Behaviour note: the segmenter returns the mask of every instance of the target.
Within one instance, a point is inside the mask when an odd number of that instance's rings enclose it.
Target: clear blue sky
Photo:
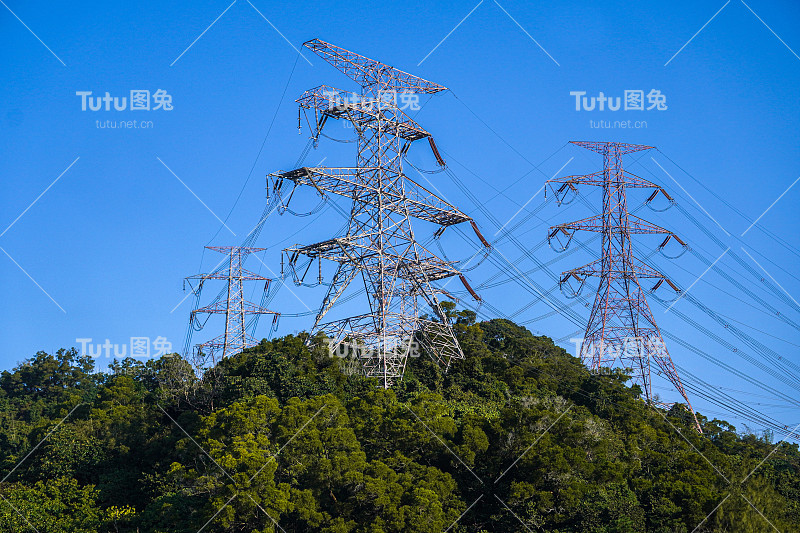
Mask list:
[[[796,299],[800,297],[797,212],[800,186],[789,188],[800,175],[800,104],[796,96],[800,80],[800,5],[795,2],[554,3],[436,2],[300,4],[296,2],[92,3],[49,3],[6,0],[0,11],[2,35],[0,231],[0,277],[5,301],[0,317],[4,333],[0,367],[10,368],[37,351],[74,346],[78,337],[123,344],[132,336],[165,336],[180,350],[192,301],[182,302],[182,277],[213,267],[217,259],[201,253],[205,244],[236,245],[248,233],[264,207],[265,173],[292,168],[309,134],[298,135],[295,99],[304,90],[323,83],[347,89],[355,88],[349,80],[307,50],[299,61],[294,47],[315,36],[442,84],[454,91],[434,96],[416,119],[433,134],[455,174],[502,224],[510,218],[569,160],[561,175],[592,172],[600,165],[599,157],[564,144],[570,140],[615,140],[659,147],[629,169],[663,185],[724,244],[721,249],[675,209],[658,214],[645,209],[637,213],[678,232],[710,261],[732,247],[718,265],[792,321],[800,321],[799,310],[768,291],[731,257],[733,252]],[[707,265],[689,253],[672,262],[655,255],[651,261],[713,310],[743,322],[736,326],[798,366],[799,331],[774,316],[713,270],[695,282]],[[788,425],[800,423],[800,410],[668,341],[675,363],[732,394]],[[344,221],[332,208],[315,218],[271,217],[257,244],[268,248],[262,259],[277,272],[281,247],[329,238]],[[788,396],[797,397],[797,390],[744,361],[651,300],[655,316],[665,329]],[[79,91],[125,96],[135,89],[164,90],[172,97],[173,110],[82,112]],[[666,96],[666,111],[576,111],[572,90],[620,97],[625,90],[658,90]],[[548,205],[513,232],[519,241],[533,247],[545,237],[545,226],[590,215],[588,208],[578,201],[567,208]],[[472,215],[489,239],[498,229],[444,173],[427,176],[446,198]],[[480,291],[488,302],[510,316],[532,299],[518,284],[506,283]],[[289,315],[319,304],[320,290],[291,287],[278,295],[271,306]],[[306,164],[352,165],[351,147],[324,140]],[[557,314],[528,325],[533,330],[561,340],[579,329]],[[673,307],[745,350],[741,341],[682,299]],[[472,252],[456,232],[448,231],[443,243],[449,257],[462,260]],[[152,120],[152,129],[98,129],[96,121]],[[509,240],[496,247],[522,271],[534,267]],[[595,129],[589,121],[646,121],[646,128]],[[555,273],[587,262],[592,257],[580,251],[551,265]],[[473,286],[480,286],[498,270],[488,261],[468,274]],[[422,169],[435,164],[426,146],[417,146],[408,155]],[[310,318],[283,318],[278,334],[303,330]],[[521,322],[546,314],[551,308],[541,302],[513,317]],[[736,420],[698,398],[695,407],[711,415]],[[512,225],[541,204],[542,193],[524,207]],[[534,253],[544,263],[558,256],[545,245]],[[550,289],[553,280],[540,270],[530,278]],[[327,133],[344,139],[353,133],[334,123]],[[219,332],[212,321],[194,340],[203,340]],[[642,256],[654,248],[656,240],[637,240]],[[663,398],[676,401],[676,394],[659,381]],[[310,192],[292,207],[314,206]],[[744,237],[738,236],[785,192]],[[226,228],[217,233],[242,190]],[[785,240],[785,247],[764,234],[762,228]],[[256,158],[274,116],[274,123],[261,154]],[[247,266],[268,273],[256,260]],[[632,194],[631,209],[643,199]],[[597,193],[586,198],[599,207]],[[574,307],[585,319],[589,309]],[[257,335],[267,335],[267,320]]]

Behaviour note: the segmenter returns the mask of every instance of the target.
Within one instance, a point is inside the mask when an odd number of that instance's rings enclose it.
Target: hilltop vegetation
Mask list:
[[[325,349],[306,349],[301,335],[272,340],[223,361],[199,381],[182,358],[116,362],[104,373],[93,372],[94,361],[71,350],[37,354],[0,378],[0,531],[53,533],[126,532],[317,532],[344,533],[528,531],[610,533],[703,531],[758,532],[779,531],[800,531],[800,454],[796,445],[771,443],[769,437],[738,433],[727,423],[701,417],[705,435],[695,434],[686,411],[679,405],[664,413],[647,407],[622,372],[594,376],[552,341],[502,319],[476,324],[471,312],[452,313],[466,357],[444,375],[428,358],[411,359],[405,380],[394,390],[378,390],[346,360],[329,357]]]

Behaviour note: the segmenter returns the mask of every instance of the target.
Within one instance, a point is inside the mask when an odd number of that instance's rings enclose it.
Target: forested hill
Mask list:
[[[705,435],[697,435],[681,405],[664,412],[648,408],[622,374],[594,375],[547,337],[538,337],[504,319],[475,324],[471,312],[459,312],[456,327],[466,356],[445,375],[425,357],[410,360],[405,380],[394,390],[379,390],[346,359],[331,358],[325,349],[306,350],[302,337],[288,336],[270,341],[224,361],[198,381],[186,361],[176,357],[115,363],[106,373],[94,373],[94,361],[67,349],[52,355],[41,352],[0,377],[0,531],[5,532],[234,532],[556,532],[737,532],[800,531],[800,454],[796,445],[770,443],[770,438],[738,432],[725,422],[701,418]]]

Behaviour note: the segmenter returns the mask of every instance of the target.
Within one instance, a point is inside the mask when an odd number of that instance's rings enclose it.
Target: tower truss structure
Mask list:
[[[244,268],[243,264],[248,255],[265,250],[264,248],[221,246],[205,246],[208,249],[228,256],[212,273],[189,276],[185,279],[190,282],[194,280],[198,282],[197,288],[192,289],[198,298],[205,282],[209,280],[222,280],[227,282],[227,286],[213,302],[207,306],[195,308],[190,314],[190,331],[202,328],[197,316],[203,314],[225,314],[225,328],[224,333],[206,342],[196,345],[193,354],[196,366],[201,367],[210,361],[215,364],[219,359],[236,354],[258,343],[256,339],[247,333],[247,317],[269,314],[273,316],[273,327],[280,314],[257,304],[244,300],[244,286],[246,281],[264,281],[264,295],[268,294],[271,279],[259,275]],[[187,352],[190,338],[187,337]]]
[[[599,232],[602,236],[602,254],[600,258],[585,265],[562,273],[560,281],[562,288],[576,282],[582,286],[588,277],[599,277],[599,283],[580,351],[581,360],[593,371],[612,366],[616,359],[633,369],[635,382],[640,385],[648,403],[653,403],[651,385],[651,361],[680,393],[693,417],[697,430],[702,430],[647,302],[641,280],[653,280],[652,292],[666,283],[678,294],[681,290],[663,274],[650,267],[633,253],[631,235],[652,234],[665,236],[658,249],[663,249],[673,238],[686,249],[686,244],[672,232],[636,216],[628,211],[626,192],[628,188],[654,189],[647,202],[653,200],[660,192],[672,204],[672,198],[659,186],[623,169],[623,155],[654,148],[650,146],[611,142],[575,142],[571,143],[603,155],[603,170],[583,176],[569,176],[547,181],[560,204],[568,194],[577,193],[579,186],[596,186],[602,188],[602,213],[588,218],[551,227],[548,236],[550,241],[562,242],[566,248],[576,231]]]
[[[412,217],[442,226],[440,231],[451,225],[469,222],[483,243],[488,246],[470,217],[403,173],[403,158],[412,142],[427,138],[439,165],[445,166],[431,135],[400,108],[405,95],[434,94],[448,89],[442,86],[314,38],[303,45],[360,85],[361,93],[351,93],[323,85],[304,92],[297,101],[312,130],[312,138],[316,141],[328,119],[342,119],[351,122],[357,136],[356,167],[306,167],[270,174],[277,189],[286,180],[297,186],[311,186],[322,196],[333,194],[353,200],[346,234],[319,243],[283,250],[291,268],[302,255],[313,261],[328,260],[339,263],[315,319],[310,340],[319,332],[336,342],[360,344],[365,375],[378,379],[385,389],[402,378],[409,353],[407,347],[414,341],[447,370],[453,360],[464,356],[437,295],[444,292],[433,283],[454,276],[459,276],[473,297],[477,297],[453,262],[441,259],[418,242],[412,228]],[[326,315],[351,283],[359,274],[363,281],[369,303],[368,313],[323,323]],[[431,309],[431,316],[421,313],[421,300]]]

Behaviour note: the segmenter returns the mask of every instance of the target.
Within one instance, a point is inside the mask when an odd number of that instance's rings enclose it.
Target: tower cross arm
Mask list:
[[[209,279],[226,280],[231,276],[229,267],[225,266],[211,273],[203,274],[198,274],[186,277],[185,280],[205,280]],[[264,281],[271,282],[272,279],[253,272],[245,268],[241,268],[241,277],[238,273],[234,273],[234,277],[239,278],[243,281]]]
[[[224,350],[226,346],[225,334],[223,334],[196,346],[199,349],[205,352],[207,350],[211,352],[214,352],[218,350]],[[256,338],[246,333],[243,338],[244,348],[254,346],[259,342]]]
[[[195,314],[201,313],[212,314],[225,314],[229,312],[228,303],[227,301],[219,301],[209,305],[195,309],[192,313]],[[266,314],[281,315],[279,313],[245,300],[242,304],[242,311],[247,314]]]
[[[608,153],[623,155],[640,151],[653,149],[653,146],[614,142],[615,143],[587,141],[570,141],[570,143],[582,147],[600,154],[610,154]]]
[[[335,238],[313,244],[288,248],[284,251],[290,263],[296,262],[299,255],[303,255],[315,259],[324,259],[336,262],[349,262],[360,266],[363,270],[377,273],[388,265],[396,272],[399,278],[419,282],[434,281],[461,274],[450,262],[439,258],[420,246],[416,257],[411,258],[390,248],[379,249],[375,243],[375,234],[368,234]]]
[[[288,259],[290,264],[294,264],[300,255],[306,256],[312,259],[325,259],[338,262],[351,262],[355,263],[358,259],[351,249],[355,243],[353,239],[346,237],[338,237],[312,244],[302,246],[298,245],[284,249],[283,252]]]
[[[656,189],[664,193],[668,199],[672,199],[661,186],[624,170],[615,174],[603,171],[599,171],[585,175],[576,175],[566,176],[549,180],[546,182],[551,190],[559,194],[568,187],[573,186],[585,185],[592,186],[605,186],[610,185],[623,186],[627,188],[649,188]]]
[[[471,218],[441,198],[404,175],[400,175],[409,185],[401,189],[396,187],[379,187],[372,174],[381,170],[376,167],[303,167],[291,171],[269,174],[275,180],[287,179],[298,185],[313,186],[320,194],[330,193],[372,204],[376,207],[379,192],[382,197],[382,207],[402,215],[408,214],[413,217],[443,226],[447,226],[470,221]]]
[[[570,235],[573,231],[587,231],[603,233],[609,231],[625,232],[631,234],[662,234],[678,239],[679,242],[683,243],[673,232],[669,230],[656,225],[632,214],[626,213],[627,219],[623,219],[622,223],[615,225],[608,225],[605,215],[597,215],[580,220],[550,227],[549,234],[551,237],[555,236],[560,232]]]
[[[603,259],[598,259],[580,267],[562,272],[560,279],[561,283],[568,282],[570,278],[574,278],[581,282],[588,277],[600,277],[612,275],[616,277],[631,277],[635,276],[639,279],[656,279],[660,280],[654,288],[658,288],[662,282],[668,283],[677,293],[681,290],[663,274],[659,271],[651,267],[639,259],[631,258],[629,262],[621,263],[604,262]]]
[[[406,91],[423,94],[434,94],[448,89],[446,87],[400,70],[385,64],[315,38],[306,42],[302,45],[313,52],[338,70],[364,87],[378,86],[380,89],[400,91]]]
[[[326,85],[320,85],[303,93],[296,101],[302,109],[314,111],[317,118],[317,131],[321,130],[327,117],[347,119],[359,128],[381,129],[391,131],[397,136],[410,141],[421,139],[430,136],[428,132],[391,102],[384,101],[379,98],[371,98],[347,91],[340,90]],[[391,113],[383,112],[387,108],[391,108]]]

